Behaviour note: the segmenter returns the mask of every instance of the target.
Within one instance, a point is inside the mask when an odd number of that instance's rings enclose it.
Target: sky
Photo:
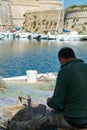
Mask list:
[[[64,8],[67,8],[68,6],[77,5],[85,5],[86,4],[87,6],[87,0],[64,0]]]

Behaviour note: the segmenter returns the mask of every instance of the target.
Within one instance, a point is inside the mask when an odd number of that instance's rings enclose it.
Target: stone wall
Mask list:
[[[13,26],[18,26],[22,27],[23,25],[23,24],[25,17],[24,18],[25,13],[30,12],[36,12],[42,10],[42,11],[45,10],[50,10],[50,9],[52,10],[56,8],[61,8],[62,4],[60,1],[52,0],[0,0],[0,29],[3,30],[8,29]]]
[[[24,15],[29,12],[32,14],[34,12],[38,13],[36,12],[40,11],[47,10],[52,10],[56,8],[61,8],[62,5],[60,1],[59,2],[55,0],[37,0],[39,1],[33,0],[17,0],[19,1],[15,0],[12,0],[11,3],[11,8],[13,20],[14,26],[22,26],[25,18]]]
[[[57,10],[48,10],[44,11],[40,11],[36,12],[28,13],[25,14],[25,21],[23,25],[23,28],[27,31],[36,32],[45,33],[51,30],[56,30],[61,31],[62,25],[62,10],[61,12]]]
[[[9,29],[14,26],[24,27],[24,30],[29,31],[47,32],[47,31],[55,29],[58,29],[59,31],[60,32],[62,28],[62,20],[63,16],[61,10],[62,4],[60,1],[54,0],[0,0],[0,28],[1,32],[3,30]],[[66,9],[64,23],[65,28],[71,30],[75,30],[79,32],[81,34],[87,34],[87,6],[79,6],[81,7],[76,6],[75,8],[70,8]]]
[[[76,30],[78,33],[83,34],[87,34],[87,8],[85,7],[86,8],[82,8],[78,7],[80,8],[69,9],[66,11],[65,16],[65,28],[69,29],[70,30]]]
[[[79,6],[81,7],[76,6],[75,8],[69,8],[65,10],[64,18],[64,22],[62,22],[63,20],[63,16],[62,11],[60,15],[60,10],[50,9],[52,10],[43,10],[35,12],[29,12],[29,10],[26,14],[25,12],[25,20],[23,26],[23,28],[27,31],[32,31],[32,32],[36,31],[40,32],[44,33],[42,32],[48,32],[46,31],[52,30],[57,28],[59,31],[60,33],[61,31],[63,26],[66,28],[64,29],[68,29],[72,31],[76,31],[80,34],[87,34],[87,7],[85,6]]]
[[[12,21],[11,9],[10,2],[9,0],[4,1],[6,0],[0,0],[0,30],[4,30],[12,26],[13,22]]]

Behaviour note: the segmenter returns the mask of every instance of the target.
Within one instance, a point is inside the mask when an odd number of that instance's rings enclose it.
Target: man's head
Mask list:
[[[76,58],[74,51],[70,48],[68,47],[64,47],[60,49],[58,53],[58,58],[60,62],[62,65],[66,63],[70,60],[72,60]]]

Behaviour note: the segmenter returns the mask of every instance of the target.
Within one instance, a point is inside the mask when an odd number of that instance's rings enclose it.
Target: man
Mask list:
[[[70,130],[77,130],[81,128],[86,128],[87,126],[87,64],[85,64],[82,60],[78,59],[77,60],[73,50],[72,49],[68,47],[65,47],[61,49],[60,50],[58,54],[58,58],[60,62],[61,66],[61,68],[59,72],[57,77],[56,84],[53,95],[52,97],[47,99],[47,105],[53,109],[52,111],[43,115],[39,117],[37,117],[30,121],[31,120],[24,122],[17,122],[15,121],[11,122],[9,126],[10,130],[35,130],[41,128],[46,128],[53,127],[62,128]],[[14,128],[13,126],[14,124]]]
[[[53,96],[51,97],[53,98],[48,98],[47,101],[48,106],[62,113],[62,114],[67,122],[73,126],[77,128],[87,128],[87,64],[85,64],[82,60],[78,59],[77,60],[73,50],[72,49],[68,47],[61,48],[58,54],[58,58],[61,64],[61,70],[59,71],[56,84]],[[61,123],[58,125],[62,125]]]

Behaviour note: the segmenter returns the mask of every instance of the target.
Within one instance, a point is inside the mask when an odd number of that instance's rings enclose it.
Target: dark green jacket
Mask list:
[[[87,123],[87,64],[85,64],[82,60],[78,59],[74,59],[76,60],[72,60],[66,63],[65,65],[61,66],[61,69],[58,74],[55,88],[54,93],[51,100],[48,104],[48,106],[58,111],[62,111],[65,117],[71,119],[72,121],[79,122],[84,122],[85,119]]]

